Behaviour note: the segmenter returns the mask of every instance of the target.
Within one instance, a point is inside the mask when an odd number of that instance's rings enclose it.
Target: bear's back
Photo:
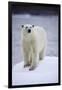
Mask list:
[[[38,45],[39,49],[43,49],[41,48],[45,47],[46,43],[46,34],[45,30],[41,27],[37,26],[34,27],[34,32],[36,39],[37,47]]]

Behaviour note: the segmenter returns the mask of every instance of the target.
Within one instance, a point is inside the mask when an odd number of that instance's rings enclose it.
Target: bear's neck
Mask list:
[[[25,35],[23,39],[26,43],[32,43],[34,39],[35,36],[34,36],[32,32],[31,34]]]

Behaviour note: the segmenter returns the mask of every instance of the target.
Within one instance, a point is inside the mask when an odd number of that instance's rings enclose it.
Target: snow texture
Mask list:
[[[51,57],[47,56],[43,59],[45,60],[40,60],[38,65],[36,69],[32,71],[29,71],[29,67],[24,68],[24,66],[23,68],[24,63],[22,60],[22,62],[15,65],[14,66],[12,70],[12,85],[23,85],[36,84],[41,84],[54,83],[58,83],[58,57]]]

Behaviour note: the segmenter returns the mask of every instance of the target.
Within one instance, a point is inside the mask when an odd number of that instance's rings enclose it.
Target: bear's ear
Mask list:
[[[22,29],[24,26],[25,25],[21,25]]]
[[[34,27],[34,25],[31,26]]]

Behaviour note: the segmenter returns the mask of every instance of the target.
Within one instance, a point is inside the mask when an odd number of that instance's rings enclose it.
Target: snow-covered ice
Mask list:
[[[44,59],[44,60],[39,61],[38,67],[34,70],[33,71],[29,71],[29,67],[25,68],[22,66],[24,65],[22,60],[22,62],[15,65],[14,66],[12,70],[12,85],[23,85],[36,84],[41,84],[54,83],[58,83],[58,57],[52,57],[46,56]]]

